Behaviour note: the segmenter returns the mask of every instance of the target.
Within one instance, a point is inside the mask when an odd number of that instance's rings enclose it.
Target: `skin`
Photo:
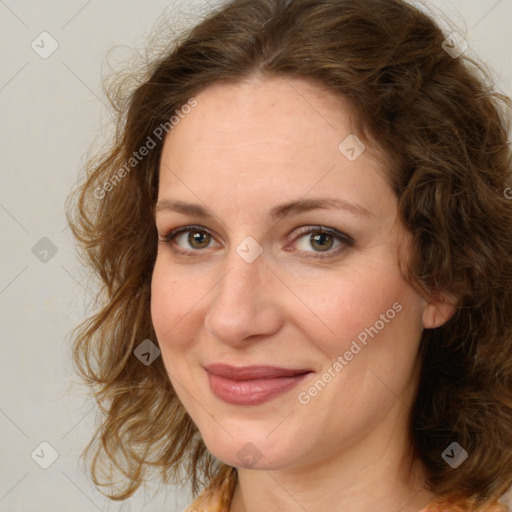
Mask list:
[[[418,379],[417,353],[422,329],[436,327],[448,320],[454,309],[445,301],[429,304],[403,279],[397,261],[410,252],[409,235],[397,217],[397,199],[384,177],[382,162],[375,157],[378,148],[368,148],[354,162],[346,158],[337,147],[352,131],[349,105],[310,82],[298,79],[269,78],[211,86],[196,97],[198,104],[168,135],[162,152],[158,201],[169,199],[197,203],[212,211],[209,219],[165,209],[157,210],[155,219],[160,241],[152,281],[151,313],[165,367],[179,398],[197,426],[209,450],[222,462],[238,468],[239,479],[230,512],[345,510],[364,512],[379,510],[409,512],[420,510],[436,496],[423,488],[425,475],[421,463],[411,458],[407,422]],[[258,406],[242,406],[225,403],[211,393],[204,365],[221,362],[237,366],[264,364],[289,368],[310,368],[313,372],[299,386]],[[307,391],[344,354],[360,333],[377,322],[397,302],[403,307],[349,362],[306,404],[298,402],[299,393]],[[296,213],[275,222],[267,213],[274,206],[293,199],[333,196],[365,207],[372,216],[359,215],[342,209],[319,209]],[[315,244],[314,234],[297,232],[300,227],[331,227],[354,238],[353,246],[329,237]],[[253,237],[264,251],[250,264],[235,251],[247,236]],[[195,242],[182,233],[167,243],[163,239],[172,229],[193,224],[210,232]],[[236,455],[250,441],[261,456],[255,464],[247,463]],[[178,247],[189,253],[189,257],[173,252]]]

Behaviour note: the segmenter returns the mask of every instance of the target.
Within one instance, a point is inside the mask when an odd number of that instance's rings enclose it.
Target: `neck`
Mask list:
[[[274,470],[256,470],[238,467],[238,478],[229,512],[260,512],[274,510],[285,512],[303,512],[307,510],[320,510],[360,512],[372,512],[376,510],[399,510],[403,512],[418,512],[438,496],[425,489],[425,471],[420,461],[411,457],[412,450],[409,442],[395,432],[404,432],[400,429],[389,430],[382,424],[382,429],[352,445],[348,450],[332,451],[328,457],[323,457],[307,464],[298,464],[292,468],[282,468]],[[391,432],[388,436],[382,435]]]

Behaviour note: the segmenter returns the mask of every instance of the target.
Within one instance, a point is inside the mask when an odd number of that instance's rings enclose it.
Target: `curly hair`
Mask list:
[[[215,485],[236,472],[213,457],[173,389],[161,358],[146,366],[133,353],[144,339],[157,341],[150,314],[150,285],[157,249],[154,209],[158,192],[158,167],[165,133],[171,129],[169,120],[203,90],[216,83],[236,83],[256,77],[290,77],[313,81],[319,87],[347,100],[355,110],[358,136],[384,153],[386,177],[398,198],[398,216],[412,236],[412,255],[403,273],[414,288],[429,301],[444,292],[456,299],[456,312],[444,326],[423,330],[418,357],[422,362],[419,390],[410,415],[410,435],[417,454],[426,468],[429,488],[440,496],[457,498],[478,508],[497,500],[512,484],[512,202],[505,192],[512,186],[512,153],[508,142],[510,98],[498,92],[486,67],[468,51],[457,57],[444,50],[446,35],[429,14],[401,0],[233,0],[214,11],[148,64],[146,76],[127,93],[125,80],[111,90],[117,129],[108,147],[87,162],[87,177],[68,198],[67,216],[83,259],[100,282],[101,309],[76,327],[72,362],[92,389],[103,416],[84,453],[94,456],[90,470],[96,486],[113,485],[113,468],[125,475],[124,487],[107,495],[113,499],[127,499],[139,488],[149,470],[157,470],[164,482],[190,480],[193,494],[207,481]],[[440,455],[455,440],[470,454],[469,459],[454,471]]]

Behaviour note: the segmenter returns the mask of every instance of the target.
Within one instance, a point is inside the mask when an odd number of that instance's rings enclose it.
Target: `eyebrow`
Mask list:
[[[376,216],[358,203],[351,203],[341,199],[336,198],[312,198],[310,199],[303,199],[287,202],[273,207],[269,212],[270,217],[274,220],[278,220],[291,215],[313,210],[318,209],[341,209],[353,214],[370,218]],[[174,211],[182,214],[194,216],[202,218],[209,218],[213,217],[211,211],[198,204],[189,203],[178,200],[162,199],[156,203],[155,212],[166,210]]]

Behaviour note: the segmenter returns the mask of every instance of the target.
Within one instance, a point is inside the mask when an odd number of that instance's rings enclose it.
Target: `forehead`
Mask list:
[[[325,150],[330,144],[331,151],[336,151],[342,136],[353,132],[352,123],[353,115],[349,104],[317,84],[304,80],[285,78],[270,78],[262,80],[254,80],[233,84],[220,83],[210,86],[196,97],[197,105],[186,117],[186,123],[182,121],[174,127],[167,139],[179,142],[186,138],[188,143],[208,146],[210,142],[216,145],[231,145],[230,150],[249,151],[251,147],[261,146],[265,144],[275,146],[279,143],[301,144],[307,147],[315,145]]]
[[[214,195],[226,198],[243,193],[245,202],[260,202],[275,193],[281,199],[297,198],[315,187],[314,192],[323,193],[338,189],[350,194],[363,187],[368,195],[377,195],[382,192],[381,166],[366,150],[354,161],[350,161],[340,150],[340,143],[354,135],[353,121],[355,116],[349,104],[314,83],[297,79],[276,78],[233,84],[216,84],[206,89],[196,97],[197,104],[170,132],[163,147],[160,170],[160,198],[172,192],[191,197]]]

